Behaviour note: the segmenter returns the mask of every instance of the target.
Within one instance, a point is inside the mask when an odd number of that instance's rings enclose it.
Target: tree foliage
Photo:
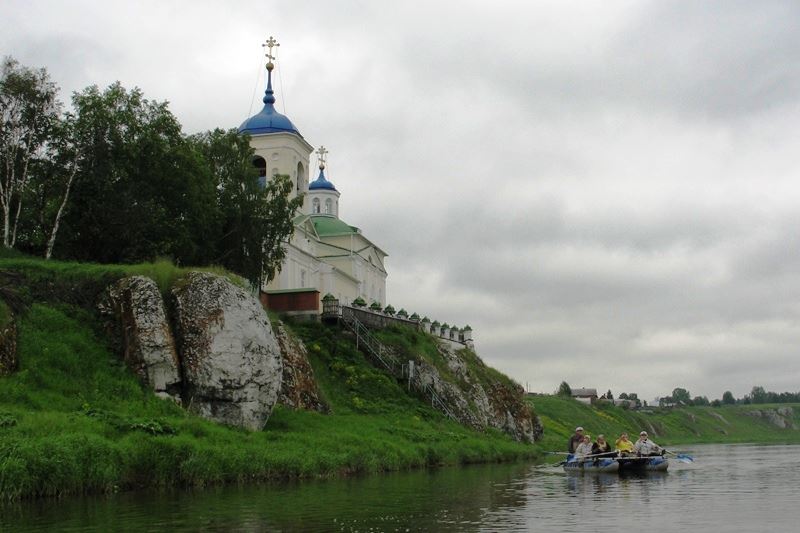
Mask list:
[[[673,390],[671,395],[674,402],[678,404],[691,405],[691,397],[689,391],[683,388],[678,387]]]
[[[736,401],[731,391],[725,391],[723,394],[722,399],[722,403],[727,405],[731,405],[736,403]]]
[[[133,262],[169,255],[184,264],[202,264],[210,259],[207,243],[215,241],[215,218],[213,181],[210,171],[181,132],[181,126],[164,103],[146,100],[139,89],[128,91],[116,82],[102,92],[94,85],[74,95],[75,133],[83,155],[70,209],[65,218],[61,255],[74,259],[108,263]]]
[[[5,57],[0,72],[0,205],[2,216],[3,245],[8,248],[15,247],[20,218],[28,189],[32,168],[36,166],[36,161],[46,149],[48,140],[59,117],[61,104],[57,98],[58,88],[50,79],[46,69],[35,70],[21,65],[11,57]]]
[[[709,406],[710,402],[706,396],[696,396],[691,400],[691,404],[697,406]]]
[[[37,72],[20,66],[12,59],[5,59],[0,92],[4,123],[0,135],[3,186],[0,195],[4,218],[4,243],[30,253],[75,260],[108,263],[134,263],[166,256],[183,265],[219,264],[246,277],[254,287],[274,278],[285,255],[285,246],[293,230],[292,218],[302,203],[302,197],[289,198],[293,186],[288,175],[259,180],[248,138],[232,130],[215,130],[187,137],[166,102],[149,101],[137,87],[129,91],[117,82],[102,90],[93,85],[73,95],[71,113],[61,114],[56,88],[43,68]]]
[[[249,143],[249,137],[239,135],[235,130],[216,129],[190,138],[197,150],[203,157],[214,178],[214,187],[217,192],[217,208],[219,212],[221,232],[214,262],[243,275],[256,287],[274,278],[285,255],[285,243],[293,230],[292,216],[302,204],[302,197],[288,198],[293,186],[290,176],[280,175],[274,176],[269,180],[260,179],[252,166],[253,151]]]
[[[562,396],[571,397],[572,393],[572,390],[570,386],[566,381],[562,381],[557,391],[557,395]]]

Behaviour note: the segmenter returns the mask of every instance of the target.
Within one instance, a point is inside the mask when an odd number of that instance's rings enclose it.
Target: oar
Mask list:
[[[686,454],[679,453],[675,453],[670,451],[664,451],[668,454],[674,456],[677,460],[688,464],[689,463],[693,463],[695,459],[691,456]]]
[[[600,452],[602,453],[595,454],[585,455],[581,457],[581,460],[586,459],[600,457],[610,458],[612,459],[616,457],[607,455],[609,453],[615,453],[613,452]]]

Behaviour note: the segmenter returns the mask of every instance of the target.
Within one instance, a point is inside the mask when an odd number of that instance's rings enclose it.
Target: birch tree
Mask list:
[[[60,122],[58,134],[54,136],[51,142],[51,147],[55,153],[56,166],[57,170],[56,174],[61,178],[63,185],[56,198],[57,208],[55,212],[46,245],[44,255],[45,259],[49,260],[52,256],[53,250],[58,232],[65,209],[69,201],[74,181],[79,169],[79,163],[82,152],[78,142],[75,130],[75,118],[69,114]]]
[[[6,57],[3,61],[0,77],[0,206],[3,218],[3,245],[8,248],[15,246],[20,215],[30,175],[29,171],[32,159],[43,149],[53,126],[58,120],[61,105],[57,98],[58,90],[45,69],[34,70],[21,65],[11,57]]]

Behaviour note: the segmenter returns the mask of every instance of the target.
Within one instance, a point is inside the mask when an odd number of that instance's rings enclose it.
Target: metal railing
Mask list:
[[[341,307],[341,321],[356,335],[356,347],[363,350],[377,361],[397,379],[407,379],[409,389],[413,388],[424,396],[429,398],[432,407],[440,411],[455,422],[459,420],[430,385],[422,382],[420,378],[412,369],[412,365],[400,363],[392,353],[378,340],[372,335],[367,327],[352,313],[347,312],[348,307]]]

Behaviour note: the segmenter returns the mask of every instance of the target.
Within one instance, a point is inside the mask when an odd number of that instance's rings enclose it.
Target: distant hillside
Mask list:
[[[724,443],[728,442],[789,443],[800,442],[800,404],[739,405],[718,407],[691,407],[664,409],[656,408],[634,411],[612,406],[607,403],[599,403],[591,407],[574,399],[556,396],[534,396],[527,399],[535,408],[544,426],[543,450],[564,451],[568,438],[579,424],[593,437],[602,433],[612,441],[623,431],[628,432],[633,439],[642,430],[646,430],[656,443],[668,445],[694,443]]]

